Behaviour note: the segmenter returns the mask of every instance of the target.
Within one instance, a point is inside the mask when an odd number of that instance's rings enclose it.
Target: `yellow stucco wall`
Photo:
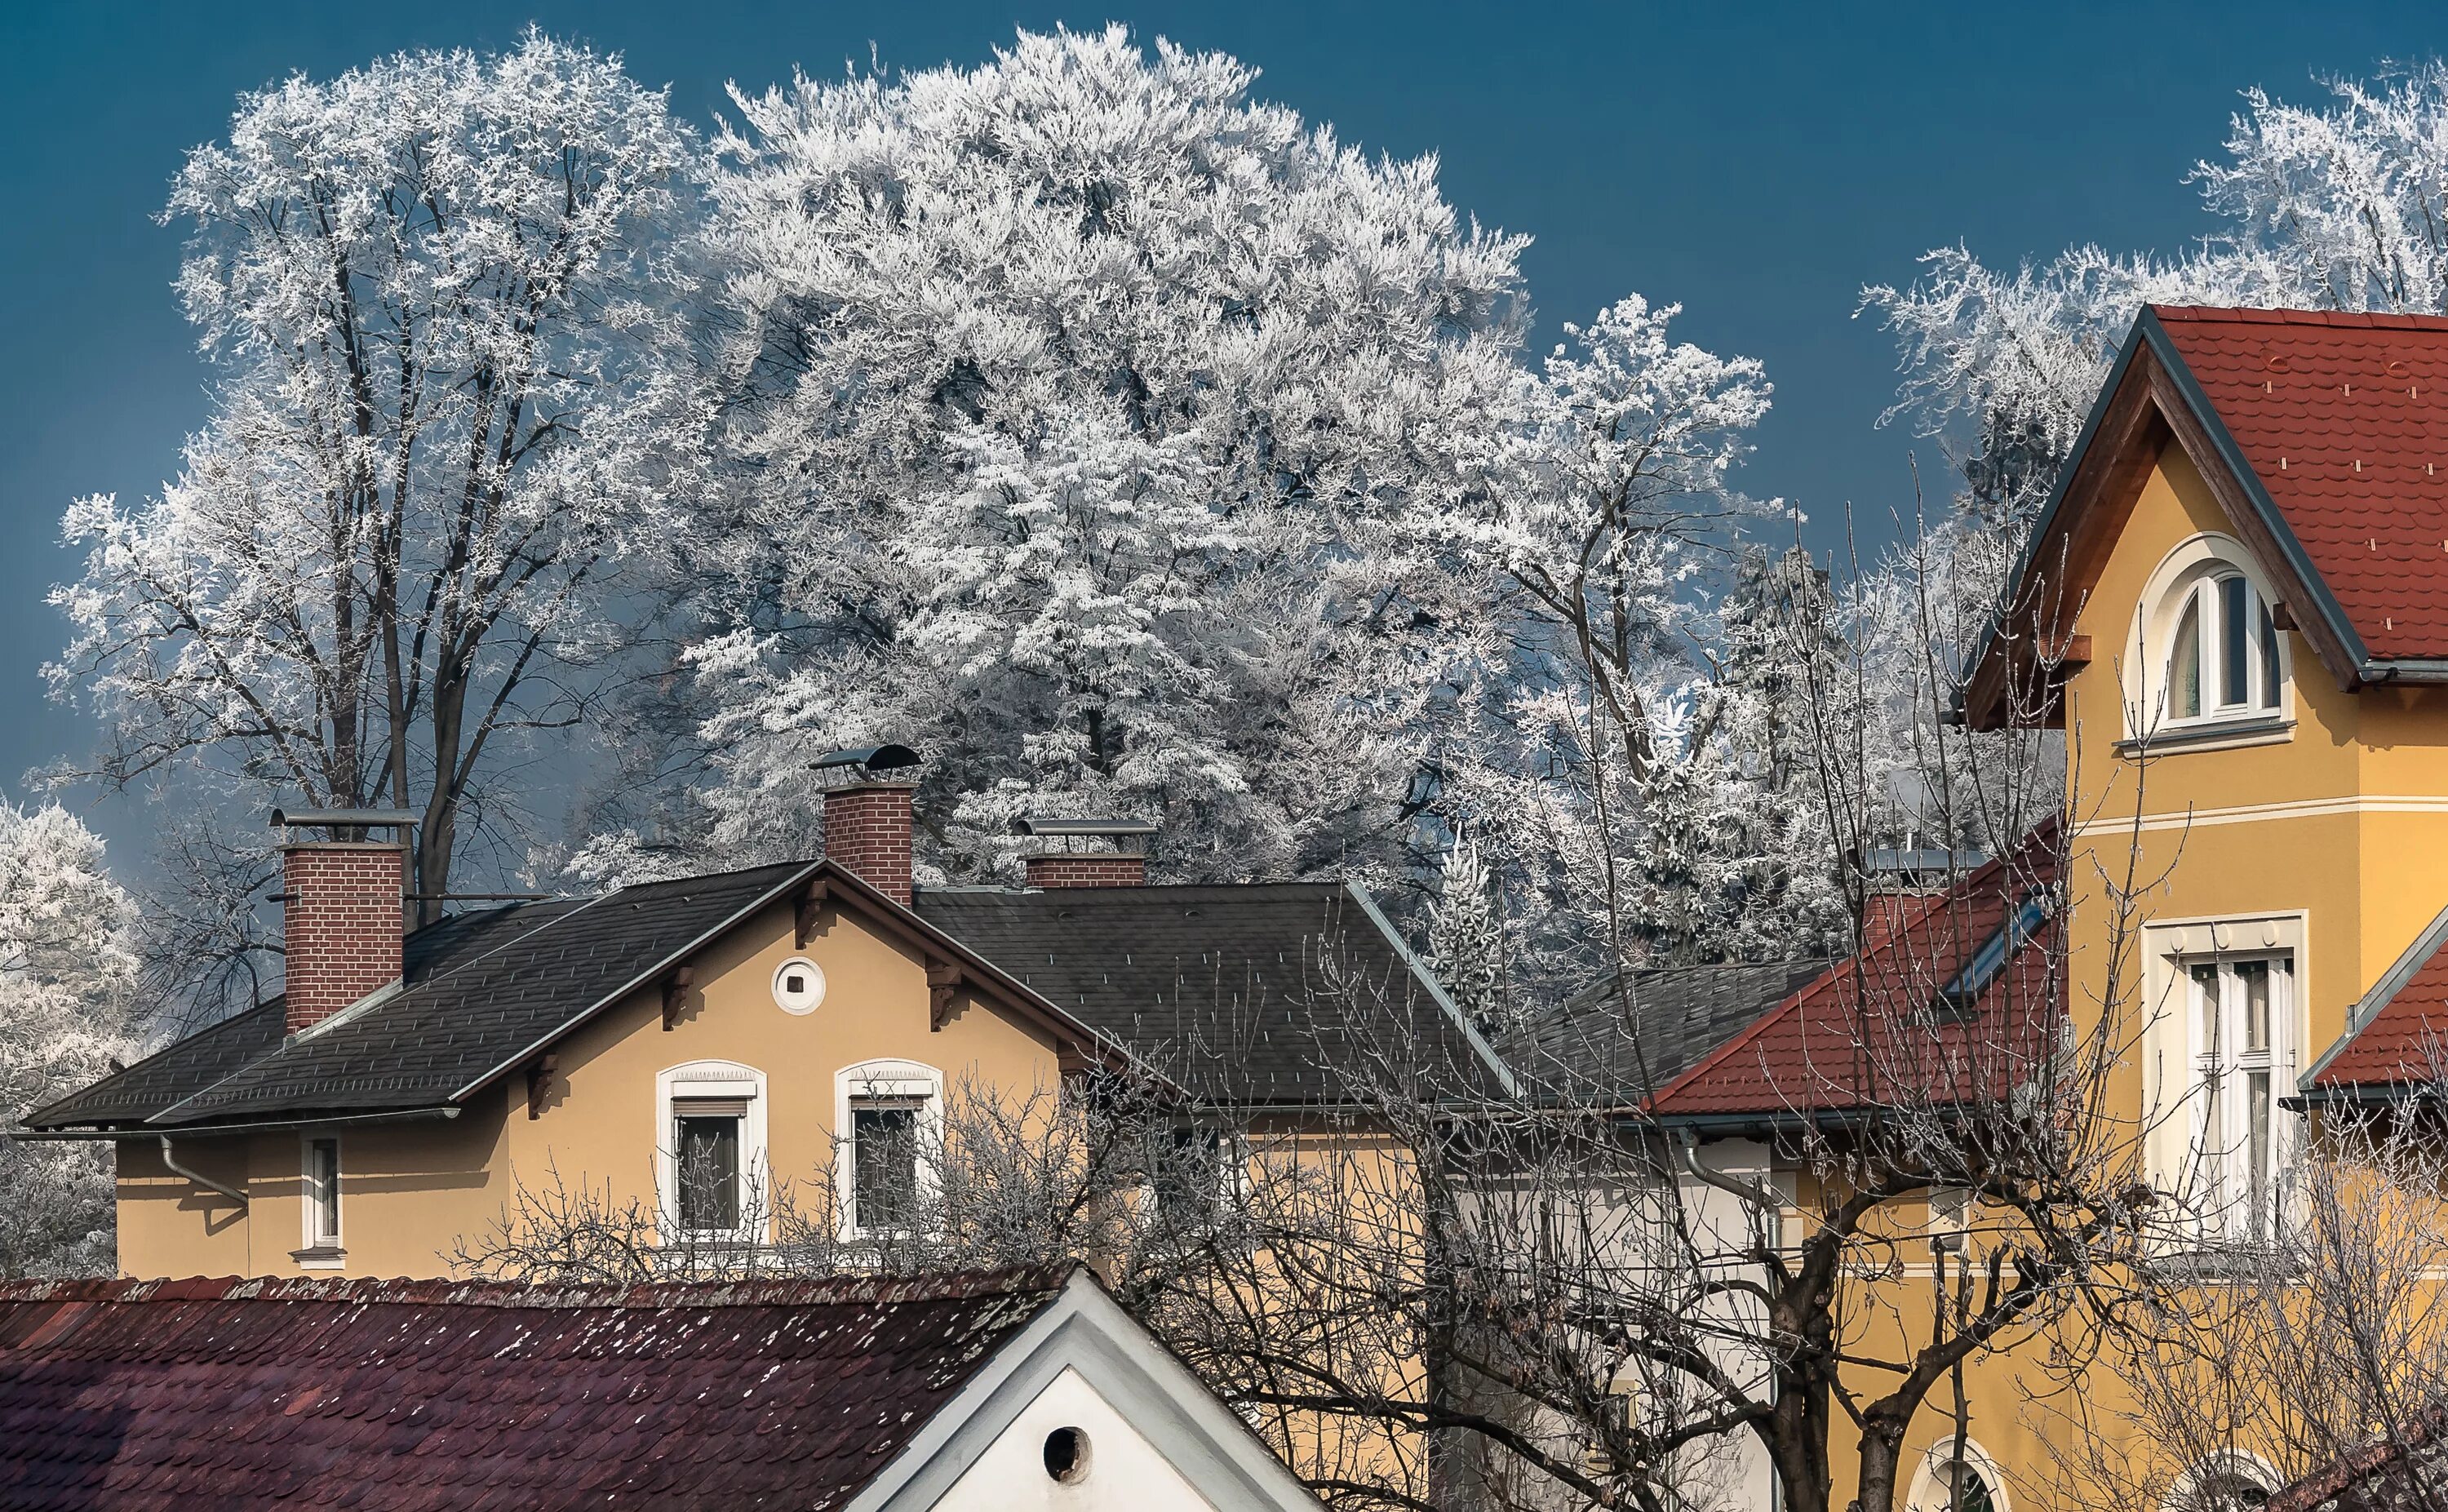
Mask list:
[[[828,909],[803,952],[794,947],[793,907],[780,903],[708,947],[695,963],[698,983],[674,1028],[663,1030],[659,989],[615,1006],[556,1045],[556,1082],[537,1118],[528,1118],[526,1076],[515,1070],[453,1120],[342,1128],[342,1267],[314,1273],[429,1277],[448,1274],[451,1242],[494,1221],[519,1189],[584,1182],[622,1200],[656,1201],[657,1074],[688,1062],[726,1060],[765,1073],[770,1169],[778,1178],[807,1180],[824,1162],[835,1115],[836,1072],[884,1057],[918,1062],[942,1073],[947,1092],[974,1084],[1020,1095],[1059,1085],[1057,1050],[1041,1033],[964,997],[940,1029],[930,1029],[924,961],[840,910]],[[178,1160],[250,1194],[247,1211],[169,1173],[150,1141],[122,1145],[119,1173],[120,1268],[134,1275],[301,1274],[303,1148],[296,1131],[178,1143]],[[804,1017],[783,1012],[771,996],[775,968],[801,952],[824,969],[828,987],[821,1006]]]

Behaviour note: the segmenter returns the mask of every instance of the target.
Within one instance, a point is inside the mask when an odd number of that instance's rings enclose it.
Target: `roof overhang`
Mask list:
[[[2279,598],[2323,665],[2344,689],[2393,681],[2448,682],[2448,660],[2376,660],[2181,356],[2156,314],[2147,307],[2138,316],[2093,407],[2014,574],[2012,592],[1985,639],[1960,694],[1961,716],[1973,728],[2062,727],[2062,682],[2091,658],[2088,638],[2074,635],[2074,626],[2159,455],[2171,440],[2181,446],[2207,483],[2238,538],[2270,576]]]

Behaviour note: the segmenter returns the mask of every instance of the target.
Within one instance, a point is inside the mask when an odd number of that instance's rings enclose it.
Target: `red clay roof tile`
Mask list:
[[[2396,315],[2155,306],[2166,335],[2374,658],[2399,659],[2448,656],[2448,318]]]
[[[2012,951],[2003,967],[1966,1008],[1944,1004],[1941,992],[2018,911],[2056,879],[2052,826],[2012,855],[1991,861],[1900,921],[1892,935],[1821,975],[1656,1093],[1648,1105],[1656,1117],[1807,1117],[1903,1104],[1929,1106],[1991,1099],[2031,1077],[2042,1062],[2060,999],[2052,985],[2054,923],[2044,922]]]

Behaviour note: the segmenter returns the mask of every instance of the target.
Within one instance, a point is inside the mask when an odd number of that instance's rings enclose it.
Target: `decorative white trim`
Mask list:
[[[2189,1468],[2172,1483],[2168,1497],[2160,1504],[2161,1512],[2202,1512],[2198,1499],[2207,1483],[2216,1478],[2238,1478],[2258,1485],[2264,1493],[2273,1493],[2285,1485],[2285,1481],[2266,1460],[2247,1450],[2229,1448],[2216,1453]]]
[[[2419,794],[2362,794],[2350,796],[2166,812],[2132,816],[2102,816],[2074,825],[2073,833],[2077,838],[2138,831],[2147,833],[2230,824],[2367,813],[2448,813],[2448,796]]]
[[[828,985],[822,967],[805,955],[794,955],[778,965],[772,979],[772,993],[775,1005],[792,1016],[804,1016],[813,1012],[825,1000]],[[794,973],[801,974],[813,985],[794,994],[786,989],[786,981]]]
[[[931,1139],[940,1137],[943,1125],[944,1075],[939,1069],[914,1061],[887,1058],[871,1060],[842,1068],[835,1074],[834,1168],[837,1205],[844,1241],[854,1242],[870,1236],[858,1221],[855,1194],[856,1163],[852,1127],[852,1104],[866,1099],[916,1099],[922,1101],[918,1152],[920,1184],[930,1185],[935,1174],[928,1153]]]
[[[1957,1458],[1957,1438],[1950,1432],[1941,1437],[1922,1457],[1905,1504],[1908,1512],[1947,1512],[1952,1498],[1947,1480],[1947,1465]],[[2001,1465],[1978,1441],[1967,1436],[1960,1443],[1960,1460],[1979,1475],[1989,1490],[1993,1512],[2011,1512],[2011,1492]]]
[[[1256,1512],[1316,1512],[1318,1503],[1247,1425],[1082,1272],[1076,1272],[1058,1296],[1024,1330],[997,1349],[853,1498],[845,1512],[923,1512],[938,1506],[963,1475],[1065,1370],[1074,1370],[1212,1505]]]
[[[674,1101],[685,1098],[744,1099],[748,1107],[741,1120],[739,1164],[741,1229],[736,1233],[690,1234],[687,1238],[755,1244],[771,1243],[768,1139],[768,1081],[764,1072],[725,1060],[701,1060],[668,1067],[656,1075],[652,1144],[655,1154],[659,1234],[667,1244],[682,1237],[678,1226],[677,1152],[673,1147]]]

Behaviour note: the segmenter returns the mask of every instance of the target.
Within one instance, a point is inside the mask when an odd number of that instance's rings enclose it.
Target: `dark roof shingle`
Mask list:
[[[1097,1031],[1116,1038],[1198,1098],[1219,1101],[1297,1103],[1338,1101],[1349,1088],[1348,1050],[1374,1047],[1407,1061],[1408,1069],[1459,1089],[1485,1089],[1502,1076],[1373,909],[1352,889],[1328,882],[1063,889],[1042,890],[922,890],[914,906],[918,914]]]
[[[448,1282],[230,1280],[0,1283],[0,1504],[27,1512],[216,1512],[308,1504],[381,1512],[464,1509],[839,1507],[880,1472],[991,1355],[1060,1294],[1066,1267],[898,1281],[869,1279],[628,1287],[525,1287]]]

